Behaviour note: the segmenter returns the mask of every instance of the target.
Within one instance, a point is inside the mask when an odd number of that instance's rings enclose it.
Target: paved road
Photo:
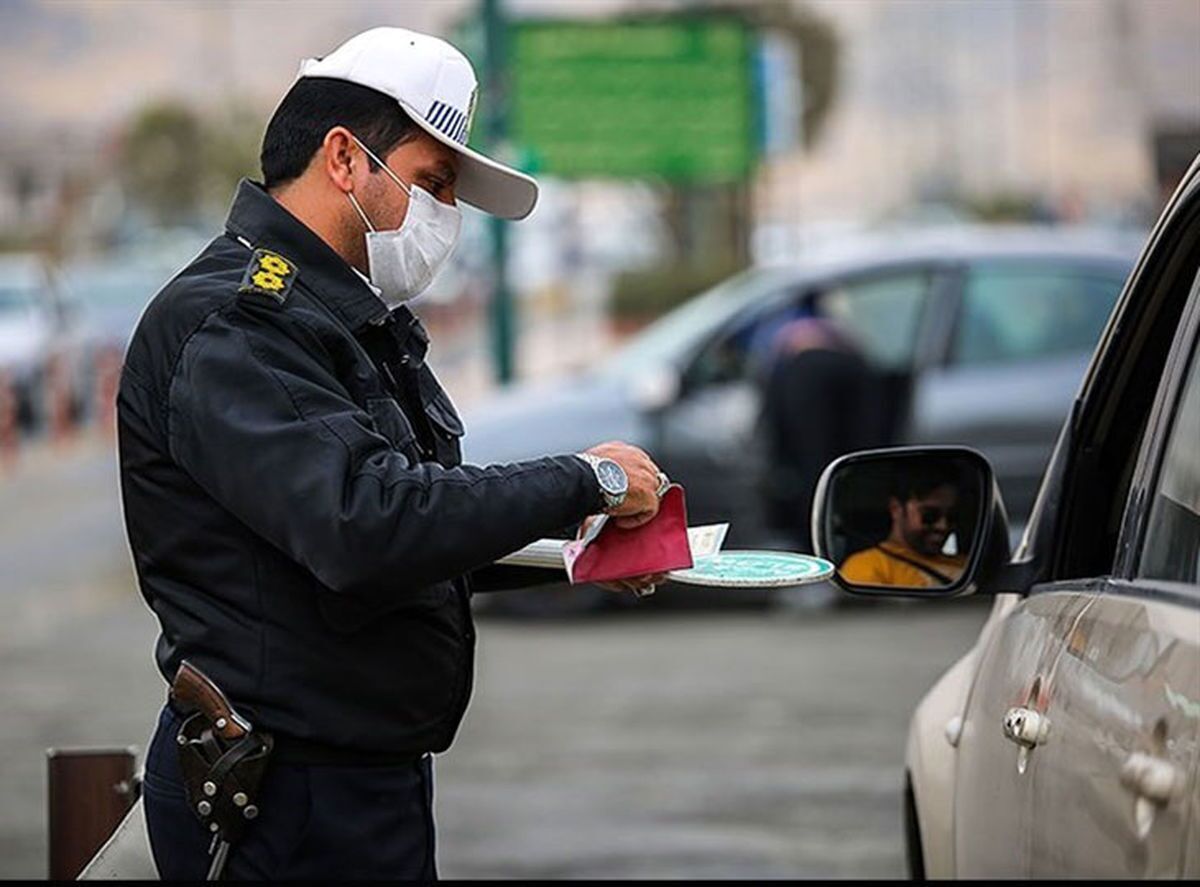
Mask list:
[[[527,624],[491,621],[482,625],[476,699],[453,750],[437,760],[441,872],[446,877],[885,877],[903,874],[899,792],[905,726],[912,707],[941,670],[968,647],[985,614],[984,606],[963,604],[859,607],[829,611],[626,612],[574,622]],[[45,876],[44,748],[76,744],[143,746],[163,689],[150,660],[155,627],[133,587],[119,516],[109,445],[92,443],[58,458],[33,453],[15,477],[0,478],[0,821],[0,878]]]

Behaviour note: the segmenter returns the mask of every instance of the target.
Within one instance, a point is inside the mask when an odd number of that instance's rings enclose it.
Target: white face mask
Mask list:
[[[355,137],[356,142],[409,197],[407,212],[399,230],[377,231],[351,192],[347,196],[369,230],[366,235],[370,279],[373,285],[381,290],[381,296],[390,309],[424,292],[453,250],[459,235],[461,224],[461,212],[457,206],[442,203],[417,185],[406,186],[392,170]]]

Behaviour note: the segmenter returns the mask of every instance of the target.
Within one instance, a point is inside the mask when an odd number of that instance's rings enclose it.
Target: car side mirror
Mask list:
[[[1008,563],[1010,555],[1007,517],[991,464],[982,454],[966,447],[894,447],[851,454],[833,461],[822,474],[814,498],[812,533],[818,554],[836,565],[835,583],[848,592],[866,596],[947,597],[970,594]]]

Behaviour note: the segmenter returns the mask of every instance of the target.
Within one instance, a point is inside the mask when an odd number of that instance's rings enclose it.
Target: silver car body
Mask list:
[[[942,676],[913,713],[906,752],[913,873],[932,877],[1200,877],[1200,541],[1200,336],[1200,161],[1198,157],[1156,227],[1117,305],[1056,448],[1014,565],[1030,572],[1032,583],[1019,594],[999,594],[975,646]],[[1023,751],[1004,728],[1016,716],[1037,724],[1036,743]],[[1154,518],[1165,502],[1192,535],[1184,546]],[[1125,473],[1098,472],[1096,460],[1118,456]],[[1094,437],[1103,428],[1117,429],[1110,449]],[[1087,478],[1099,476],[1101,489],[1092,503]],[[1183,575],[1182,581],[1163,579],[1164,566]],[[1091,549],[1080,540],[1101,540]]]

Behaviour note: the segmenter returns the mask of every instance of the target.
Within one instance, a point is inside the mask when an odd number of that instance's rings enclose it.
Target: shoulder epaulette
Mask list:
[[[298,273],[298,268],[289,260],[277,253],[266,249],[255,249],[242,279],[239,289],[239,293],[267,295],[271,297],[281,304],[285,302]]]

